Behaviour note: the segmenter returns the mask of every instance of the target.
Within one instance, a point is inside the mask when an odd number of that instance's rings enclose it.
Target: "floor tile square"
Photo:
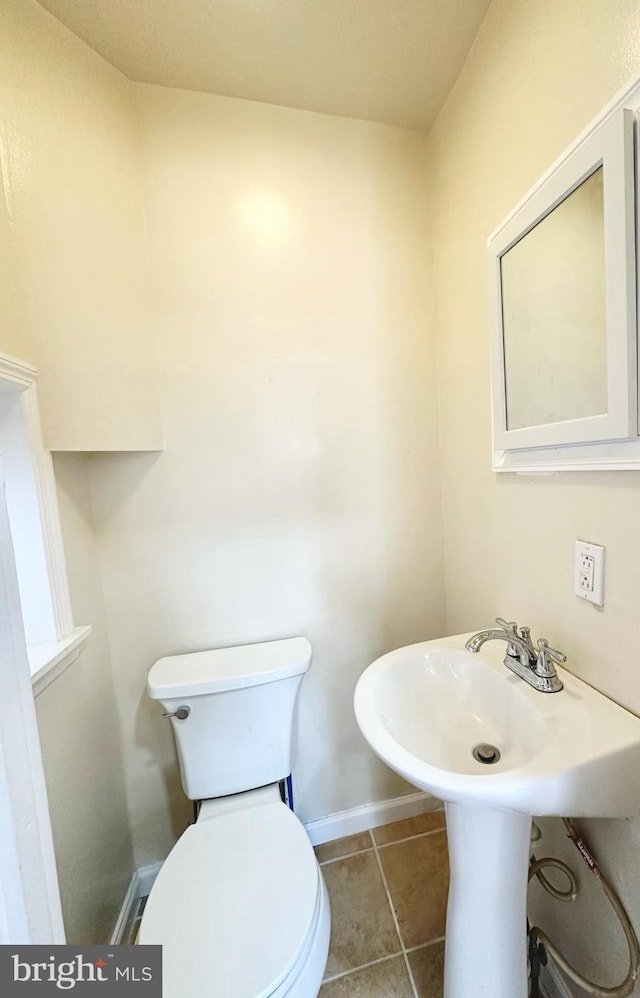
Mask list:
[[[368,851],[326,864],[322,869],[329,894],[331,909],[331,941],[325,977],[330,977],[362,966],[373,961],[398,953],[401,948],[374,851]]]
[[[444,942],[437,942],[413,951],[407,955],[419,998],[443,998],[444,968]]]
[[[422,945],[444,935],[449,874],[446,832],[436,832],[432,834],[381,847],[379,855],[395,910],[404,946],[408,949]]]

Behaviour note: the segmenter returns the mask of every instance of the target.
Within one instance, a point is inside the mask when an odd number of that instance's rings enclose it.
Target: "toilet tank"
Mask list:
[[[159,701],[170,716],[177,747],[182,784],[186,795],[193,800],[224,796],[260,787],[284,779],[292,771],[294,723],[298,691],[303,677],[310,667],[312,650],[307,638],[298,637],[287,639],[160,658],[152,667],[148,676],[147,690],[150,697]],[[187,716],[176,716],[176,711]]]

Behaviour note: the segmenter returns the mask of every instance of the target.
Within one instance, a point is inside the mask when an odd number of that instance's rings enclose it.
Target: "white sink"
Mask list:
[[[561,668],[557,671],[565,686],[557,693],[540,693],[502,665],[507,645],[502,641],[487,642],[477,654],[465,651],[466,634],[404,647],[379,658],[362,675],[355,690],[355,714],[362,733],[378,756],[410,782],[445,801],[451,870],[445,965],[445,998],[526,998],[526,887],[532,815],[620,817],[640,812],[640,720]],[[489,764],[475,760],[472,749],[483,743],[497,747],[501,758]]]
[[[561,668],[558,672],[565,688],[558,693],[539,693],[504,667],[505,642],[487,642],[478,654],[464,650],[467,634],[400,648],[378,659],[364,672],[356,688],[354,707],[360,730],[379,757],[411,783],[446,801],[489,804],[531,815],[611,817],[630,815],[640,810],[640,720]],[[489,765],[474,760],[472,749],[480,743],[493,743],[501,752],[499,761]]]

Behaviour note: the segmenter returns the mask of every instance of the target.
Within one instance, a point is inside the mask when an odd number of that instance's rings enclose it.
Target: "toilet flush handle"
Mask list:
[[[180,720],[184,720],[189,717],[191,711],[190,707],[184,705],[177,708],[175,712],[164,713],[162,716],[165,718],[170,718],[175,717]]]

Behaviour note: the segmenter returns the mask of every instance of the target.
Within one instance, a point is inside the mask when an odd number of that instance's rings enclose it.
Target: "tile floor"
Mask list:
[[[448,881],[448,862],[444,812],[439,810],[315,847],[329,893],[332,919],[331,943],[325,979],[318,998],[442,998],[444,935]]]

